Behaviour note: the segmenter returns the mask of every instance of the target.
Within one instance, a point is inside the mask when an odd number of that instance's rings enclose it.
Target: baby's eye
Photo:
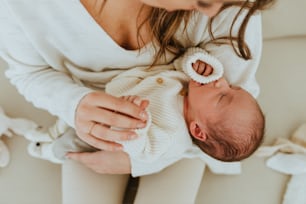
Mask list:
[[[227,95],[223,93],[220,93],[220,94],[219,98],[218,103],[220,103],[222,99]]]
[[[229,87],[232,89],[239,90],[242,89],[238,86],[235,86],[230,84]]]

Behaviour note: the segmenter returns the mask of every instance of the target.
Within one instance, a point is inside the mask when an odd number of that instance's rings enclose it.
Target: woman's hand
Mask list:
[[[118,98],[102,92],[92,92],[84,97],[80,102],[77,108],[76,113],[75,127],[78,136],[87,143],[99,149],[111,151],[121,150],[122,145],[114,142],[115,141],[135,139],[137,136],[133,130],[137,128],[143,128],[146,124],[147,116],[145,109],[149,102],[145,100],[141,101],[138,97],[131,101],[124,98]]]
[[[205,63],[205,62],[198,60],[196,62],[192,64],[193,69],[199,74],[204,76],[208,76],[213,73],[213,69],[210,65]]]
[[[69,153],[65,156],[69,159],[71,159],[81,163],[97,173],[106,174],[130,174],[131,172],[131,166],[129,157],[125,152],[121,151],[112,152],[108,151],[97,151],[99,152],[89,153]]]

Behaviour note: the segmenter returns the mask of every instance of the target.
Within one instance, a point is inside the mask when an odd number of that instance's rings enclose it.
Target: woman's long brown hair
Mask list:
[[[172,12],[167,12],[166,10],[157,8],[153,8],[151,14],[148,18],[154,39],[156,39],[159,47],[155,60],[153,64],[160,58],[165,55],[166,51],[170,51],[174,54],[179,55],[183,53],[185,49],[179,42],[179,40],[175,38],[175,34],[183,21],[186,26],[192,14],[192,11],[184,11],[180,10]],[[252,56],[250,51],[244,40],[245,31],[249,20],[254,13],[259,10],[263,10],[269,7],[275,0],[257,0],[253,2],[247,0],[243,2],[229,3],[225,3],[219,12],[220,13],[225,9],[231,6],[240,6],[241,8],[237,14],[233,21],[229,32],[231,36],[224,36],[215,38],[212,32],[212,23],[215,18],[211,18],[209,22],[209,30],[211,38],[210,43],[215,43],[219,44],[226,43],[230,43],[238,56],[246,60],[251,59]],[[248,10],[247,14],[243,20],[238,32],[238,36],[232,36],[232,29],[238,17],[244,9]]]
[[[177,56],[183,53],[186,48],[180,43],[179,39],[176,39],[175,34],[183,22],[186,27],[194,11],[188,11],[180,10],[169,12],[163,9],[157,8],[152,8],[151,13],[145,20],[138,24],[138,31],[140,31],[140,28],[148,23],[151,30],[152,38],[157,45],[158,49],[155,51],[157,51],[153,65],[162,57],[165,56],[166,51],[169,51]],[[231,44],[234,50],[238,56],[246,60],[251,59],[252,56],[250,51],[244,40],[245,31],[249,20],[254,13],[259,10],[263,10],[269,7],[275,0],[256,0],[251,2],[250,0],[239,2],[225,3],[217,15],[227,8],[233,6],[240,6],[241,8],[238,12],[233,21],[229,33],[231,34],[228,36],[224,36],[215,38],[212,32],[212,23],[215,18],[211,18],[209,22],[209,31],[211,39],[210,43],[214,43],[219,44],[227,43]],[[232,29],[238,17],[244,9],[248,10],[246,15],[243,20],[238,32],[238,36],[232,36]],[[142,36],[138,33],[139,45],[142,40]],[[103,7],[104,5],[107,0],[104,0]]]

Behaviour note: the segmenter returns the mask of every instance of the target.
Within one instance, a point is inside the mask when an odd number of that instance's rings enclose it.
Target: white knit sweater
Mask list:
[[[131,172],[133,176],[141,176],[158,172],[166,167],[183,158],[199,158],[203,160],[213,172],[218,173],[231,174],[240,172],[240,162],[228,163],[219,161],[212,158],[201,151],[198,147],[193,144],[184,118],[183,107],[184,96],[186,92],[188,82],[191,78],[201,83],[206,83],[221,77],[223,72],[222,64],[215,58],[209,55],[202,48],[189,48],[186,53],[175,61],[174,65],[163,65],[155,66],[150,70],[146,67],[136,67],[120,74],[107,84],[105,91],[116,96],[137,95],[150,101],[147,111],[150,117],[145,128],[136,130],[139,137],[135,140],[123,142],[119,141],[124,147],[124,151],[128,153],[131,163]],[[192,67],[192,61],[201,60],[211,65],[214,69],[212,75],[205,77],[197,74]]]
[[[6,75],[22,95],[37,107],[46,110],[62,119],[71,126],[74,127],[75,110],[82,97],[97,88],[103,89],[106,83],[118,74],[133,67],[150,65],[153,60],[154,52],[153,45],[149,44],[140,50],[131,51],[122,48],[97,24],[78,0],[0,0],[0,55],[9,65]],[[259,89],[254,76],[260,59],[262,41],[261,30],[261,18],[259,14],[252,17],[246,33],[246,39],[253,55],[253,60],[246,61],[236,56],[230,45],[211,45],[206,48],[211,54],[219,59],[224,66],[224,73],[230,83],[241,86],[257,97]],[[187,26],[187,32],[178,31],[177,35],[183,45],[190,47],[201,45],[210,40],[207,28],[208,17],[196,13]],[[214,20],[213,31],[216,36],[228,36],[231,23],[238,10],[237,8],[231,8],[224,11]],[[175,57],[167,52],[167,58],[159,64],[167,64]],[[241,21],[240,17],[233,28],[234,35]]]

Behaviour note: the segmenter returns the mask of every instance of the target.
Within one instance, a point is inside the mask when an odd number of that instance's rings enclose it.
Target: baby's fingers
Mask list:
[[[208,64],[206,64],[204,71],[202,75],[204,76],[208,76],[212,74],[213,72],[213,68]]]
[[[206,67],[206,63],[202,62],[204,61],[197,60],[196,62],[192,64],[193,69],[199,74],[202,75],[204,74]]]
[[[121,96],[120,98],[124,99],[124,100],[128,101],[137,105],[143,110],[149,105],[149,101],[145,99],[142,100],[139,96],[133,95],[130,95],[126,96]]]

